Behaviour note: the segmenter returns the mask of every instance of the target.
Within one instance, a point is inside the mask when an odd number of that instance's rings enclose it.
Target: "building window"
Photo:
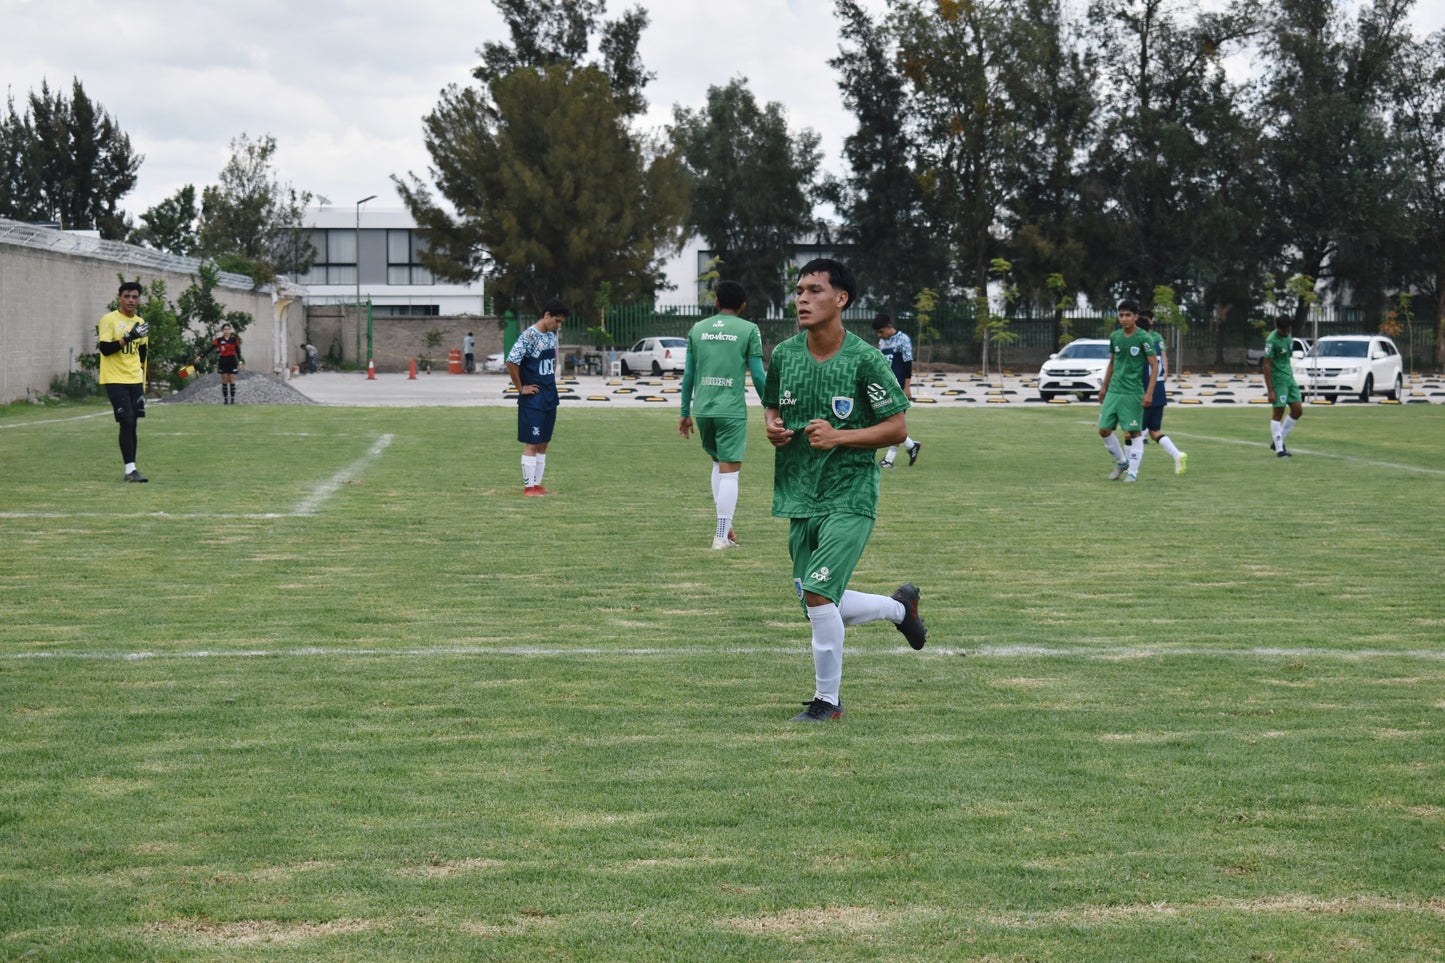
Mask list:
[[[353,229],[312,230],[310,239],[317,252],[316,259],[307,273],[299,278],[301,283],[319,285],[354,285],[357,281],[357,266],[356,235]]]
[[[439,305],[373,305],[373,316],[406,317],[432,317],[439,316]]]
[[[434,283],[432,273],[420,263],[419,253],[426,249],[425,243],[411,230],[387,230],[387,284],[392,285],[429,285]]]

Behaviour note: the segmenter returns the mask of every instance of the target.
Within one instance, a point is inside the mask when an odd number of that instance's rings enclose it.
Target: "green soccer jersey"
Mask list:
[[[720,314],[695,323],[688,335],[688,364],[693,370],[693,394],[689,413],[695,417],[726,418],[747,418],[747,410],[745,388],[749,359],[762,356],[760,332],[757,325],[733,315]]]
[[[1116,390],[1142,399],[1144,392],[1144,384],[1147,378],[1148,357],[1155,355],[1155,347],[1150,333],[1137,327],[1132,335],[1126,335],[1121,328],[1113,331],[1110,337],[1110,346],[1113,368],[1108,387],[1108,395],[1115,396]]]
[[[1264,358],[1270,364],[1271,381],[1277,394],[1284,388],[1296,385],[1291,362],[1294,338],[1289,334],[1281,334],[1277,329],[1270,332],[1266,339],[1264,353]]]
[[[874,450],[846,447],[823,450],[811,447],[803,429],[814,419],[825,419],[840,430],[871,427],[910,406],[883,353],[857,336],[847,332],[838,353],[822,363],[812,357],[804,332],[778,345],[771,356],[763,396],[764,408],[777,409],[785,426],[795,432],[788,444],[775,449],[773,516],[789,518],[804,518],[842,512],[876,517],[880,477]]]

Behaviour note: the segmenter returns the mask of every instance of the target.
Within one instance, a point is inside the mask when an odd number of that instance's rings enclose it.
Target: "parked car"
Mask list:
[[[1400,400],[1403,395],[1403,359],[1391,337],[1376,335],[1325,336],[1319,339],[1314,351],[1295,363],[1296,380],[1302,391],[1318,393],[1333,402],[1341,394],[1356,394],[1361,401],[1367,401],[1372,394],[1383,394],[1391,400]]]
[[[1292,340],[1292,358],[1295,363],[1293,367],[1298,377],[1299,370],[1297,362],[1309,354],[1312,343],[1309,339],[1295,336]],[[1264,360],[1264,350],[1262,346],[1248,349],[1247,356],[1249,364],[1261,368]]]
[[[506,365],[504,355],[500,353],[496,353],[487,355],[483,362],[482,367],[483,372],[490,373],[502,373],[506,371]]]
[[[629,349],[619,353],[621,374],[646,373],[658,375],[666,371],[683,372],[686,363],[687,341],[681,337],[654,337],[641,339]]]
[[[1106,340],[1081,338],[1072,341],[1043,364],[1038,375],[1039,396],[1046,401],[1059,394],[1074,393],[1082,400],[1088,400],[1097,394],[1110,358],[1110,342]]]

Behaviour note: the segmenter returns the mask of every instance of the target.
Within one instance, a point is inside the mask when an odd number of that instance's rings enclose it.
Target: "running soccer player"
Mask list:
[[[815,259],[801,267],[794,293],[801,333],[776,346],[768,367],[763,399],[767,437],[776,450],[772,515],[790,519],[789,545],[794,585],[811,625],[816,690],[806,709],[789,721],[818,722],[844,716],[840,695],[845,626],[887,619],[895,624],[915,650],[924,647],[927,631],[918,613],[919,589],[905,582],[890,597],[850,591],[847,586],[875,525],[881,475],[874,461],[876,450],[907,438],[905,412],[910,403],[880,352],[842,326],[842,311],[857,296],[853,274],[845,265],[830,259]]]
[[[878,313],[871,325],[879,337],[878,347],[888,361],[907,399],[911,402],[911,379],[913,363],[912,344],[908,335],[898,330],[887,313]],[[904,442],[911,467],[916,461],[922,444],[907,436]],[[897,444],[889,447],[879,467],[887,469],[893,468],[898,449]]]
[[[194,360],[198,365],[202,358],[213,352],[218,352],[218,368],[221,378],[221,391],[224,404],[235,404],[235,379],[243,360],[240,353],[241,339],[233,330],[231,324],[223,324],[221,336],[213,340],[210,346]]]
[[[1269,402],[1272,407],[1271,446],[1279,458],[1293,457],[1284,444],[1286,439],[1302,415],[1302,395],[1294,377],[1291,364],[1293,341],[1291,333],[1292,318],[1281,314],[1276,321],[1276,329],[1266,337],[1262,370]],[[1290,414],[1284,416],[1287,405]]]
[[[1142,428],[1143,408],[1151,404],[1158,378],[1158,361],[1152,339],[1138,327],[1138,303],[1126,299],[1118,304],[1118,318],[1121,328],[1110,334],[1110,359],[1105,371],[1098,394],[1101,410],[1097,428],[1106,448],[1115,459],[1116,466],[1107,478],[1114,480],[1123,475],[1126,482],[1137,482],[1137,474],[1143,452]],[[1127,456],[1113,432],[1116,428],[1123,430],[1130,444]]]
[[[678,431],[686,439],[696,427],[705,452],[712,458],[711,486],[716,510],[716,525],[711,547],[717,551],[738,545],[731,525],[738,501],[740,469],[746,445],[747,423],[745,376],[750,372],[756,389],[764,384],[760,330],[756,325],[739,317],[746,306],[745,288],[734,280],[719,281],[715,293],[715,315],[697,322],[689,331]]]
[[[553,433],[559,399],[555,378],[558,343],[557,333],[570,312],[559,299],[553,298],[542,304],[543,315],[537,322],[523,331],[507,355],[507,370],[518,395],[518,440],[525,446],[521,461],[525,496],[543,496],[553,494],[542,486],[547,449]]]
[[[1183,474],[1187,469],[1187,454],[1179,450],[1168,436],[1163,433],[1162,420],[1167,400],[1166,378],[1167,374],[1166,340],[1154,329],[1154,318],[1151,312],[1141,312],[1137,325],[1145,331],[1153,341],[1158,359],[1158,374],[1153,397],[1153,404],[1144,407],[1142,423],[1150,438],[1174,459],[1175,474]],[[1148,371],[1144,370],[1141,377],[1148,378]]]
[[[136,469],[137,420],[145,416],[144,401],[145,372],[148,344],[148,324],[137,315],[143,287],[137,281],[121,283],[118,292],[119,308],[103,316],[98,322],[99,382],[104,386],[119,428],[119,444],[124,465],[124,481],[144,483],[149,480]]]

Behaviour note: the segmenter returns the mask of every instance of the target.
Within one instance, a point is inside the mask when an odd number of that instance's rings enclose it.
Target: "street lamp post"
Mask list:
[[[360,261],[359,222],[361,206],[371,200],[375,199],[377,195],[371,195],[356,202],[355,239],[356,274],[356,300],[357,324],[356,347],[358,364],[360,368]],[[368,318],[368,341],[367,348],[369,361],[372,347],[370,323]]]

